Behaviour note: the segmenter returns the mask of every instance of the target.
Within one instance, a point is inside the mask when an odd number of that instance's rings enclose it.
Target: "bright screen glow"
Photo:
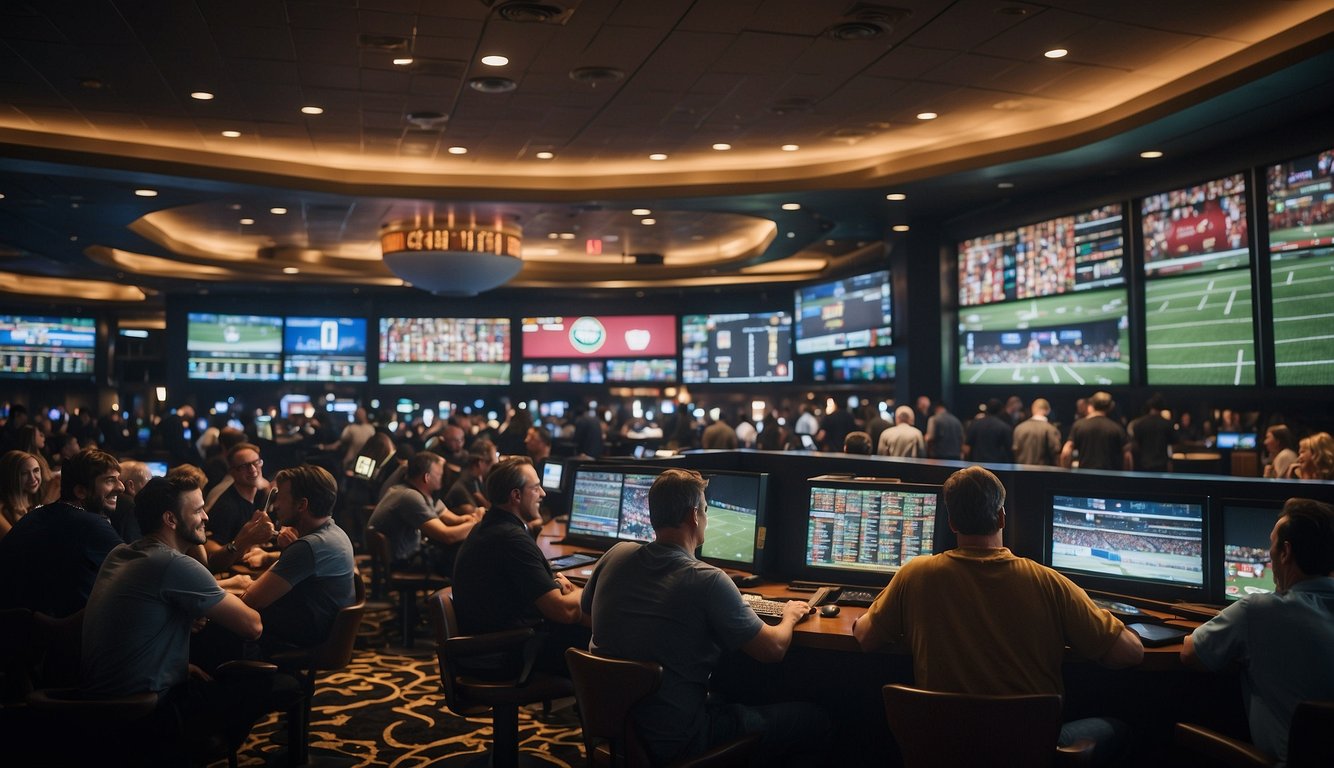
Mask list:
[[[1129,500],[1112,498],[1057,495],[1053,497],[1050,562],[1056,570],[1144,582],[1202,586],[1204,575],[1203,505],[1199,503]]]
[[[367,382],[367,321],[363,318],[333,317],[286,317],[284,329],[284,379],[290,381]]]
[[[524,359],[574,358],[632,358],[675,357],[677,353],[676,318],[672,315],[641,315],[637,316],[554,316],[523,319],[521,326]]]
[[[187,377],[191,379],[238,381],[278,381],[281,377],[281,356],[283,341],[283,320],[279,317],[209,313],[189,313],[187,333]]]
[[[797,354],[805,354],[889,346],[891,342],[892,320],[890,272],[880,271],[798,289],[795,293],[796,301],[795,341]]]
[[[792,360],[791,349],[792,317],[784,312],[750,314],[688,315],[682,319],[682,379],[686,383],[737,382],[780,382],[792,380]]]
[[[511,335],[509,318],[437,318],[380,318],[379,383],[384,384],[451,385],[510,384]]]
[[[1272,311],[1276,378],[1278,385],[1334,386],[1334,337],[1328,333],[1327,299],[1334,290],[1334,148],[1268,167],[1268,206],[1271,259]]]
[[[94,376],[96,333],[95,320],[90,318],[0,315],[0,376],[9,378],[54,379],[71,378],[90,379]]]
[[[815,568],[890,574],[915,556],[932,553],[940,490],[886,483],[868,483],[857,486],[843,485],[827,485],[812,481],[809,506],[805,559],[806,565]]]
[[[1281,513],[1282,503],[1267,504],[1260,502],[1225,502],[1223,510],[1223,569],[1224,598],[1229,601],[1235,601],[1252,594],[1273,593],[1276,588],[1272,571],[1272,558],[1270,552],[1270,534]]]

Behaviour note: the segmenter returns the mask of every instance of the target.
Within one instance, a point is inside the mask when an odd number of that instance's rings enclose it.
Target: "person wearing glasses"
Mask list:
[[[240,443],[229,450],[226,457],[229,475],[233,482],[208,511],[206,550],[209,568],[214,574],[228,569],[241,559],[254,547],[270,541],[275,534],[274,526],[265,512],[266,494],[260,493],[267,485],[262,473],[263,463],[258,446],[250,443]]]

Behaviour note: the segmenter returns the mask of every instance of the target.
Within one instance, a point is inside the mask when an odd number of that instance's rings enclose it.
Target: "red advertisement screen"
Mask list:
[[[557,316],[522,319],[523,358],[528,359],[553,358],[640,358],[675,357],[677,353],[676,318],[672,315],[641,315],[637,316]]]

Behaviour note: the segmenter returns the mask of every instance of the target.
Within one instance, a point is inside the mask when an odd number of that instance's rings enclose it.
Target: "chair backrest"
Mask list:
[[[1061,721],[1061,698],[1057,695],[988,696],[927,691],[900,685],[888,685],[883,688],[885,708],[891,730],[899,746],[905,767],[986,765],[991,766],[1049,766],[1055,761]]]
[[[40,657],[40,672],[37,685],[44,688],[59,687],[77,687],[80,679],[83,609],[71,615],[61,618],[54,618],[42,613],[34,613],[33,644]]]
[[[25,608],[0,609],[0,708],[21,704],[33,688],[34,664],[32,642],[34,620],[32,611]]]
[[[462,696],[457,683],[458,670],[455,663],[447,649],[449,640],[460,636],[456,614],[454,610],[451,586],[437,591],[429,596],[426,601],[428,619],[434,631],[441,684],[445,696],[446,704],[450,710],[461,716],[468,716],[487,711],[489,707],[470,702]]]
[[[632,710],[637,703],[657,690],[661,683],[662,667],[656,663],[599,657],[576,648],[566,649],[566,658],[580,709],[586,755],[591,765],[598,746],[604,743],[610,748],[612,765],[621,768],[638,768],[651,764],[631,717]]]
[[[1312,768],[1334,765],[1334,701],[1306,701],[1299,704],[1295,711],[1290,725],[1287,761],[1288,768]]]
[[[383,599],[386,588],[390,569],[390,548],[387,536],[382,532],[368,525],[365,530],[364,542],[371,559],[372,593]]]
[[[313,672],[342,669],[351,661],[357,633],[366,609],[364,597],[348,607],[342,608],[335,617],[328,636],[325,641],[311,649],[309,669]],[[360,582],[360,576],[354,574],[356,579]]]

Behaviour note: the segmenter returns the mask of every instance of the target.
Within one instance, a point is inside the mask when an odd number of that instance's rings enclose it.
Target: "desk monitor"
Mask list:
[[[149,469],[151,477],[165,477],[169,469],[168,462],[164,461],[144,461],[145,464]]]
[[[1207,539],[1206,497],[1136,494],[1124,492],[1092,493],[1085,491],[1061,491],[1050,493],[1046,519],[1050,521],[1047,551],[1049,565],[1086,588],[1159,600],[1203,601],[1208,595],[1206,544]]]
[[[655,468],[612,467],[604,465],[583,464],[575,469],[570,495],[569,521],[564,544],[606,549],[620,540],[652,540],[647,501],[647,492],[658,472]]]
[[[1272,501],[1230,499],[1222,501],[1222,544],[1221,573],[1215,576],[1223,587],[1221,596],[1212,602],[1232,602],[1256,593],[1270,593],[1275,590],[1270,551],[1270,534],[1282,511],[1283,501]]]
[[[733,568],[756,574],[761,571],[766,537],[766,511],[769,477],[767,473],[754,473],[710,471],[703,473],[708,482],[706,493],[708,521],[705,540],[698,553],[699,559],[719,567]]]
[[[881,586],[889,581],[894,572],[913,557],[934,552],[938,513],[944,510],[940,485],[899,483],[891,480],[841,477],[811,478],[804,561],[806,575],[816,580]]]
[[[543,463],[541,480],[543,489],[548,492],[560,493],[563,489],[563,482],[565,471],[565,463],[559,459],[548,457]]]
[[[1214,447],[1221,449],[1235,449],[1254,450],[1257,446],[1258,437],[1257,433],[1219,432],[1216,436]]]

